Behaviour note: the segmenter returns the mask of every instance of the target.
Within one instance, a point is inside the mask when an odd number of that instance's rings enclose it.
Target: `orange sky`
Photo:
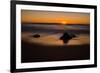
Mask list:
[[[47,11],[43,11],[29,10],[22,10],[21,13],[21,22],[24,23],[55,23],[70,24],[90,24],[90,14],[88,13],[83,13],[69,12],[61,12]]]

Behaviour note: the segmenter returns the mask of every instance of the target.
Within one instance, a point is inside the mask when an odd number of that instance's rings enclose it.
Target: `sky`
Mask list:
[[[90,14],[89,13],[85,13],[73,12],[62,12],[50,11],[46,11],[32,10],[21,10],[21,23],[53,23],[68,24],[90,24]]]

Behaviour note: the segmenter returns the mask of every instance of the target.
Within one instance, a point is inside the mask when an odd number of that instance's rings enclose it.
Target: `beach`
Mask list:
[[[62,40],[58,39],[60,38],[61,35],[62,37],[62,33],[54,33],[56,34],[52,33],[54,34],[50,33],[38,33],[40,36],[40,38],[35,38],[31,35],[33,35],[37,33],[22,32],[22,43],[21,41],[22,47],[21,46],[22,50],[22,56],[21,54],[22,58],[22,63],[29,62],[38,62],[53,61],[57,61],[72,60],[85,60],[90,59],[90,43],[89,34],[79,34],[75,35],[78,36],[70,40],[69,41],[68,43],[64,44]]]

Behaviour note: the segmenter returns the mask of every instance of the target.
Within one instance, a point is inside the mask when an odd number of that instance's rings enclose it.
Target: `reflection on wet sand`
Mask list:
[[[31,33],[25,32],[27,33],[23,32],[22,35],[22,40],[27,42],[30,43],[35,43],[43,45],[48,45],[52,46],[56,45],[57,46],[70,45],[80,45],[89,44],[90,41],[89,36],[88,34],[81,34],[76,36],[78,37],[73,38],[70,40],[69,41],[67,44],[65,44],[62,42],[64,41],[59,39],[62,34],[61,33],[53,34],[47,35],[49,34],[43,33],[39,35],[42,37],[38,38],[34,38],[32,35],[35,33]]]

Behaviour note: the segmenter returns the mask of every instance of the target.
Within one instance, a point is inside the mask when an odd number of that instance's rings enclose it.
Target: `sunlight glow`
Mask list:
[[[66,24],[68,23],[65,21],[60,22],[65,25]]]

